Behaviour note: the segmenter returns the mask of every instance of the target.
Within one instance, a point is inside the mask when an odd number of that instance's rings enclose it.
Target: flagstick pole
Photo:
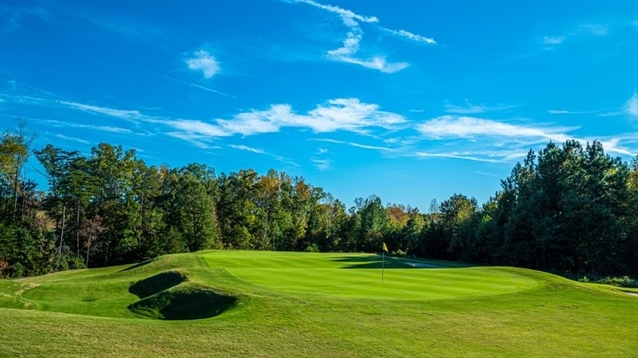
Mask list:
[[[384,274],[384,253],[386,252],[382,251],[382,282],[383,284]]]

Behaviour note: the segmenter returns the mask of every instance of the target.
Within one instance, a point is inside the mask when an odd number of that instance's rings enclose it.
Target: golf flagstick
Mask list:
[[[381,281],[383,284],[384,274],[385,252],[388,252],[387,246],[386,246],[385,242],[383,242],[382,253],[382,281]]]

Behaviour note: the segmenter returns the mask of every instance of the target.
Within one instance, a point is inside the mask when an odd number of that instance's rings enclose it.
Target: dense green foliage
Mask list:
[[[542,272],[510,267],[469,267],[447,262],[386,257],[385,281],[380,281],[381,256],[373,254],[280,252],[225,250],[163,256],[135,265],[69,271],[18,280],[0,280],[0,335],[7,344],[0,345],[0,356],[106,356],[309,357],[634,357],[638,347],[638,317],[636,310],[638,299],[613,287],[580,283]],[[413,268],[417,264],[432,268]]]
[[[395,204],[384,205],[378,196],[357,199],[351,208],[303,179],[273,170],[261,175],[251,169],[228,174],[216,174],[213,168],[200,164],[189,164],[182,168],[148,166],[130,150],[104,143],[93,148],[88,156],[49,145],[37,151],[30,148],[31,138],[22,124],[16,132],[4,134],[0,143],[0,276],[14,277],[40,274],[73,268],[130,263],[166,254],[212,249],[236,249],[326,252],[378,252],[384,241],[395,254],[478,263],[517,266],[557,272],[595,276],[616,275],[636,275],[638,271],[638,157],[629,164],[605,154],[599,141],[583,147],[579,142],[569,141],[560,146],[550,142],[538,155],[531,151],[523,163],[515,166],[510,176],[502,181],[502,189],[484,205],[458,193],[440,204],[433,203],[427,215],[412,207]],[[33,181],[26,177],[24,166],[32,152],[41,165],[48,180],[46,193],[39,191]]]

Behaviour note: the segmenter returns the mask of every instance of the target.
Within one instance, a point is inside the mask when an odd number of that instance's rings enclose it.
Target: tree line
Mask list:
[[[252,169],[217,174],[213,168],[203,164],[192,163],[180,168],[149,166],[131,150],[105,143],[93,147],[89,156],[48,145],[39,149],[31,149],[32,137],[21,123],[16,131],[4,133],[0,144],[0,278],[43,274],[67,269],[131,263],[165,254],[211,249],[279,250],[298,251],[378,252],[384,241],[394,254],[495,265],[510,265],[556,272],[601,275],[638,275],[638,156],[629,163],[605,154],[601,143],[594,142],[583,147],[578,141],[568,141],[561,145],[550,143],[538,153],[530,151],[524,161],[515,165],[509,177],[501,181],[501,189],[483,205],[459,193],[438,204],[434,199],[427,213],[401,204],[384,204],[379,197],[358,198],[350,208],[321,188],[307,183],[304,179],[273,170],[261,175]],[[31,155],[40,163],[49,186],[43,192],[24,168]]]

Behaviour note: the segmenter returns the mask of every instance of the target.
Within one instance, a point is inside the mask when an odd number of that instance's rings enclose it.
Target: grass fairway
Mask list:
[[[206,251],[192,254],[170,255],[137,265],[65,272],[19,280],[0,280],[0,356],[222,356],[277,357],[281,356],[360,357],[418,356],[447,357],[551,357],[638,357],[638,297],[609,287],[574,282],[542,272],[504,267],[467,267],[440,262],[387,258],[384,280],[381,284],[380,257],[375,255],[231,251]]]

